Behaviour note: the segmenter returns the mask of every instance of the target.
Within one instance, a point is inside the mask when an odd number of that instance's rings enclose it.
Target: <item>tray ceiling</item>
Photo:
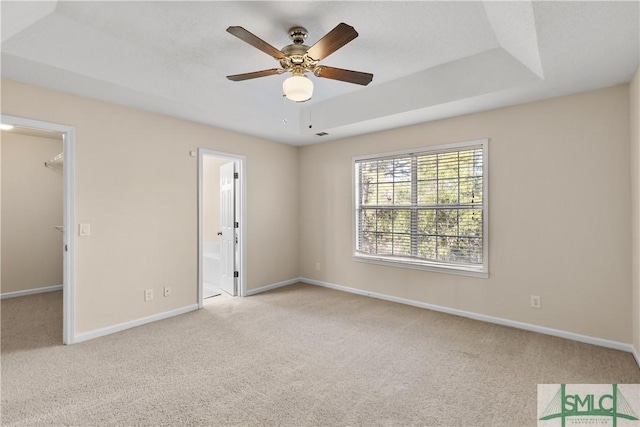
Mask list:
[[[599,88],[628,83],[639,64],[639,2],[520,1],[492,2],[439,2],[421,1],[399,2],[240,2],[144,2],[140,1],[26,2],[2,1],[2,77],[117,103],[296,145],[308,144]],[[366,87],[311,76],[316,87],[311,101],[297,104],[282,98],[282,84],[285,74],[241,82],[230,82],[224,76],[276,67],[277,61],[224,31],[230,25],[240,25],[279,49],[290,43],[287,30],[294,26],[304,26],[310,32],[306,44],[311,45],[341,21],[354,26],[360,36],[321,62],[326,65],[374,73],[374,81]]]

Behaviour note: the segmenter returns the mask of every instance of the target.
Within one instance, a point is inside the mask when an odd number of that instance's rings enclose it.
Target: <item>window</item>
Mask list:
[[[355,207],[355,256],[358,260],[451,272],[487,277],[487,178],[486,174],[487,140],[469,142],[402,152],[354,158]]]

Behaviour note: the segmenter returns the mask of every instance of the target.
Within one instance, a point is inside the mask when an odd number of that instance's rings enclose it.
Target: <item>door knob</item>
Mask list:
[[[223,233],[221,231],[217,233],[217,235],[222,236]]]

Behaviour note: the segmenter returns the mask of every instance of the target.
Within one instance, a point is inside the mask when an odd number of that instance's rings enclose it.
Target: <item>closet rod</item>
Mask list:
[[[63,160],[63,153],[61,153],[57,155],[49,160],[44,162],[44,166],[47,167],[54,164],[55,163],[61,163]]]

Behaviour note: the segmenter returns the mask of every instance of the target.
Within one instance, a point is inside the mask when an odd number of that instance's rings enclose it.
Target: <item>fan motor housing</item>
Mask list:
[[[301,73],[305,71],[312,71],[315,67],[318,61],[316,61],[309,57],[306,53],[309,48],[310,47],[303,44],[291,44],[284,47],[281,51],[285,56],[284,58],[280,59],[280,66],[287,71],[295,71]]]
[[[288,56],[304,56],[304,55],[309,48],[310,47],[303,44],[291,44],[286,46],[280,51],[285,55]]]

